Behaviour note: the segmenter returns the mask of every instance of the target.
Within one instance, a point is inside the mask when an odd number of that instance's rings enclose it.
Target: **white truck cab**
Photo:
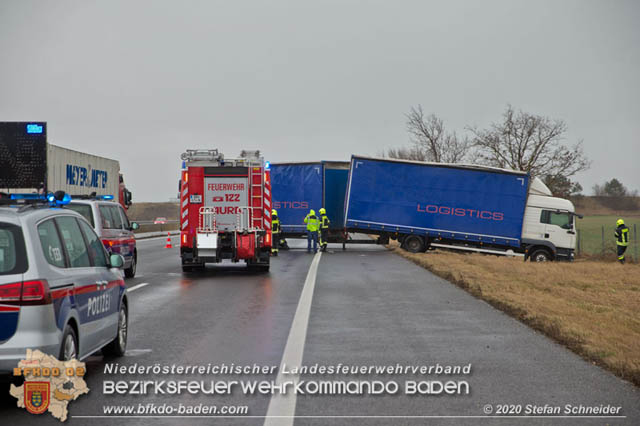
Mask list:
[[[525,256],[534,261],[556,260],[573,260],[576,244],[576,237],[575,216],[582,217],[575,213],[575,209],[571,201],[565,199],[554,197],[548,187],[538,178],[534,178],[531,182],[524,216],[522,236],[522,243],[525,248]]]

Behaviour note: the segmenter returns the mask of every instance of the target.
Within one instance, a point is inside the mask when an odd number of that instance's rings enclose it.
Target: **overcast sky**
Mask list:
[[[416,104],[442,118],[450,129],[462,132],[466,125],[485,126],[500,118],[508,102],[518,109],[567,121],[569,143],[583,138],[586,153],[593,161],[592,169],[576,177],[589,194],[593,185],[616,176],[630,188],[640,189],[640,1],[633,1],[332,1],[114,1],[0,1],[0,121],[47,121],[49,143],[119,160],[128,187],[134,192],[134,201],[163,201],[176,196],[181,152],[188,148],[218,148],[228,157],[236,157],[241,149],[260,149],[270,161],[348,160],[352,153],[370,155],[408,143],[404,114]]]

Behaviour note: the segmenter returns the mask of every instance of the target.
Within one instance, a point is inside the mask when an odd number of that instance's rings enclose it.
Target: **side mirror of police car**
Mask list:
[[[119,254],[111,254],[110,257],[110,266],[113,268],[118,268],[120,269],[124,267],[124,258]]]
[[[139,224],[135,222],[132,222],[131,225],[131,230],[138,230],[139,228]]]

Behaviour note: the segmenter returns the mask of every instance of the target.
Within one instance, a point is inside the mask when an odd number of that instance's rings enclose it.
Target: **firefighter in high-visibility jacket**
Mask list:
[[[625,264],[625,252],[629,243],[629,229],[624,223],[623,219],[617,219],[617,227],[615,231],[616,242],[617,246],[617,256],[618,260],[621,264]]]
[[[320,219],[320,250],[325,252],[328,244],[329,230],[330,221],[328,217],[324,208],[319,209]]]
[[[271,252],[272,256],[278,256],[279,247],[280,243],[280,234],[281,230],[280,225],[280,221],[277,212],[274,208],[271,213],[272,215],[272,223],[271,227],[272,237],[272,247]]]
[[[314,253],[317,253],[318,236],[319,226],[319,220],[315,213],[315,212],[312,208],[309,213],[304,219],[304,224],[305,222],[307,230],[308,248],[307,250],[309,254],[311,251],[311,244],[313,240],[313,249]]]

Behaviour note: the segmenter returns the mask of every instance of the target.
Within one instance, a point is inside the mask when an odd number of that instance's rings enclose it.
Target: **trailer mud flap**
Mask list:
[[[237,239],[236,237],[237,247],[237,259],[251,259],[255,258],[255,251],[256,247],[255,234],[246,234],[237,233]]]

